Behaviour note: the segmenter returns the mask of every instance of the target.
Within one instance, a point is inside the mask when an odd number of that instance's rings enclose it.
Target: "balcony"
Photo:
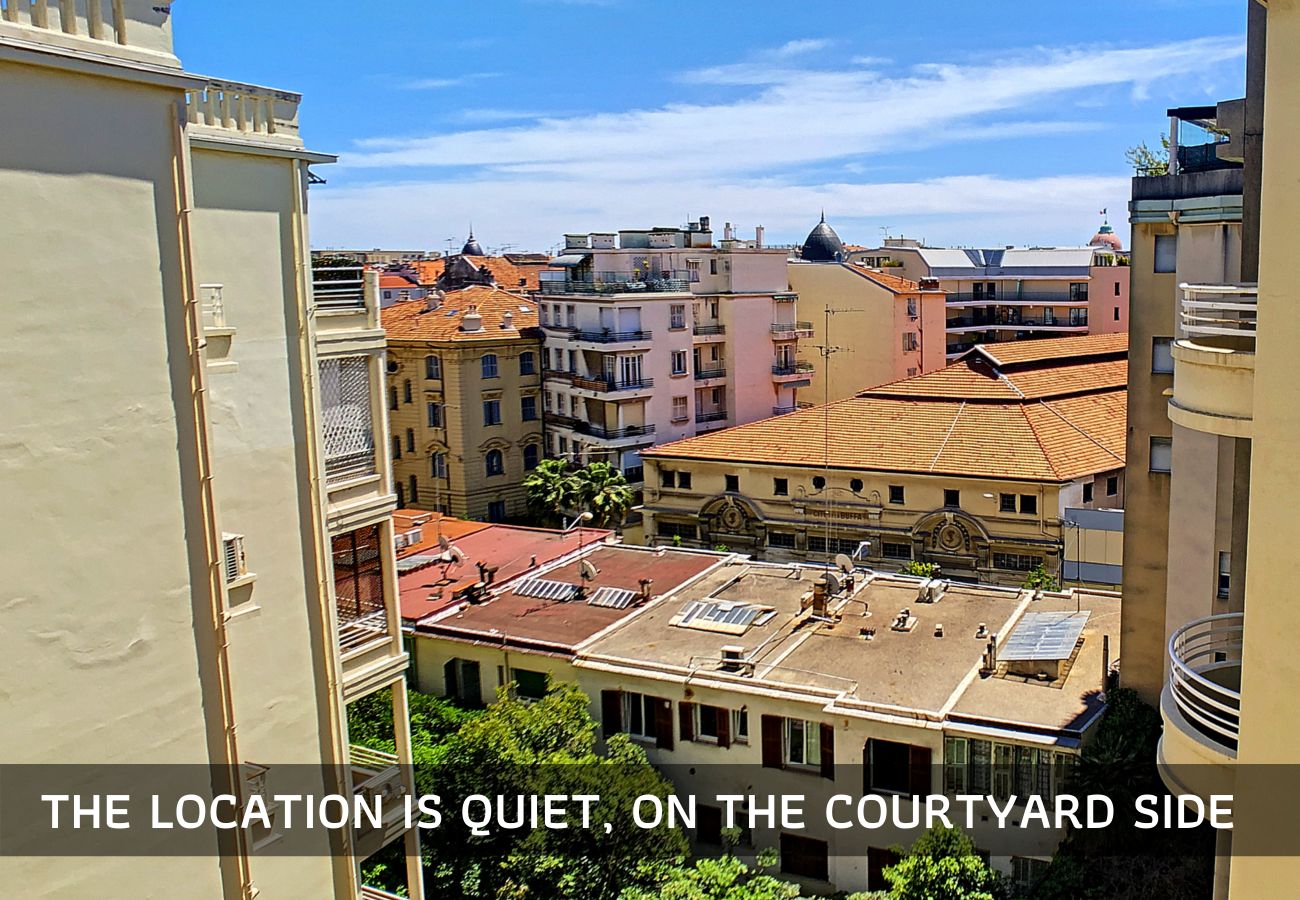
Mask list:
[[[555,413],[547,411],[543,416],[545,424],[550,426],[569,429],[575,429],[579,424],[579,420],[573,416],[561,413]]]
[[[322,260],[312,269],[312,292],[318,348],[333,342],[347,342],[355,346],[356,340],[365,340],[382,346],[384,335],[380,324],[379,301],[379,272],[352,265],[328,265]]]
[[[593,378],[575,375],[570,376],[570,384],[576,389],[602,393],[634,392],[648,390],[653,387],[653,379],[647,378],[621,380],[612,378]]]
[[[613,294],[636,293],[690,293],[690,277],[688,272],[674,270],[655,274],[647,277],[628,272],[598,272],[572,273],[564,278],[541,280],[540,291],[543,295],[563,294]]]
[[[164,5],[154,0],[128,0],[81,2],[42,0],[4,0],[0,5],[0,35],[85,53],[150,63],[175,69],[180,68],[172,50],[171,18]]]
[[[1171,790],[1207,796],[1211,793],[1232,793],[1232,766],[1236,758],[1240,723],[1240,685],[1243,638],[1243,616],[1239,613],[1226,613],[1194,620],[1174,632],[1168,644],[1170,675],[1161,696],[1161,710],[1164,726],[1157,757],[1161,775]]]
[[[300,148],[302,144],[298,122],[299,94],[260,86],[212,79],[203,88],[186,90],[186,115],[195,135],[216,137],[224,141],[234,140]]]
[[[1180,308],[1180,337],[1173,345],[1174,387],[1167,411],[1172,422],[1203,432],[1232,437],[1251,437],[1253,430],[1253,400],[1257,306],[1257,288],[1253,285],[1195,285],[1183,284]]]
[[[571,340],[602,344],[611,343],[622,343],[645,342],[650,340],[653,332],[641,330],[616,332],[609,330],[599,331],[574,331],[570,333]]]
[[[807,386],[810,382],[811,375],[814,370],[812,363],[803,361],[778,361],[772,368],[772,376],[774,381],[778,383],[797,386]]]
[[[721,379],[726,377],[726,369],[723,367],[696,369],[694,376],[695,381],[707,381],[717,379]]]
[[[1011,306],[1016,305],[1083,306],[1088,303],[1087,292],[1081,293],[1066,291],[1038,291],[1027,290],[1000,294],[993,294],[955,291],[947,293],[946,306]]]
[[[365,307],[365,268],[361,266],[330,266],[313,268],[313,295],[317,309],[359,309]]]
[[[395,583],[391,584],[389,577],[393,562],[391,539],[385,539],[385,530],[379,523],[331,535],[331,559],[334,588],[338,647],[341,661],[344,698],[347,702],[393,680],[406,668],[407,656],[402,647],[394,596]]]
[[[806,402],[795,402],[797,403],[786,405],[780,405],[772,407],[773,415],[782,415],[801,410],[811,408],[813,404]]]
[[[724,425],[728,417],[727,410],[715,410],[696,413],[695,419],[696,425],[707,425],[717,427]]]
[[[638,439],[653,435],[655,431],[655,424],[634,425],[612,428],[587,422],[578,421],[573,425],[574,432],[603,441],[628,441],[635,444]]]
[[[789,340],[804,337],[811,337],[813,332],[812,322],[789,322],[787,323],[772,323],[770,328],[775,340]]]
[[[1074,316],[1010,317],[994,320],[990,320],[977,317],[954,317],[946,320],[945,325],[947,333],[957,333],[965,331],[1012,330],[1038,329],[1048,331],[1085,331],[1088,326],[1087,316]]]
[[[773,294],[773,298],[774,302],[779,303],[796,303],[798,299],[798,293],[784,293]]]
[[[576,377],[576,373],[554,369],[546,369],[543,373],[544,380],[571,384]]]
[[[697,336],[702,336],[725,335],[725,326],[720,324],[707,324],[705,325],[695,325],[693,328],[693,334]]]
[[[396,754],[354,744],[349,749],[354,796],[362,798],[367,807],[372,807],[377,798],[380,802],[383,813],[378,827],[367,821],[361,822],[355,831],[356,854],[361,857],[369,856],[405,832],[404,799],[409,789]]]

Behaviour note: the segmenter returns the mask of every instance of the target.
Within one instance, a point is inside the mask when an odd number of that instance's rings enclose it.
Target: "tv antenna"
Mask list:
[[[835,308],[827,304],[824,308],[823,344],[813,345],[822,360],[823,384],[823,469],[822,474],[823,486],[820,492],[826,493],[823,509],[825,516],[825,552],[828,565],[836,552],[832,547],[832,501],[829,487],[830,467],[829,451],[830,447],[829,395],[830,381],[830,359],[834,354],[842,352],[853,352],[851,349],[832,344],[830,331],[832,315],[854,313],[861,313],[865,310],[854,308]]]

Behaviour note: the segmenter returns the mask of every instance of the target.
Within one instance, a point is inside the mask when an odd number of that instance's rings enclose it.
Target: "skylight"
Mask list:
[[[776,614],[775,609],[745,602],[710,599],[689,601],[670,621],[670,625],[738,635],[743,634],[752,626],[761,626],[770,621]]]

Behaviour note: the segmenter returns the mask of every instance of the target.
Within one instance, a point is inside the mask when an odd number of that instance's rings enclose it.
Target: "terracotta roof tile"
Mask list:
[[[429,310],[423,300],[399,303],[382,310],[382,323],[390,341],[452,341],[463,342],[498,340],[510,337],[536,337],[538,322],[537,303],[529,298],[494,287],[474,285],[447,293],[438,309]],[[462,331],[464,316],[474,307],[482,317],[482,330],[471,332]],[[511,313],[513,330],[506,330],[501,327],[507,310]]]
[[[999,363],[1006,365],[1070,357],[1127,353],[1128,347],[1128,333],[1086,335],[1051,339],[1033,339],[990,344],[981,344],[967,352],[967,357],[978,352],[990,356]]]
[[[547,263],[537,262],[524,262],[520,257],[513,261],[504,257],[471,257],[465,258],[479,268],[486,265],[500,287],[513,291],[535,291],[540,289],[538,273],[548,267]],[[421,285],[432,286],[445,267],[449,257],[435,259],[414,261],[410,264],[416,269]]]

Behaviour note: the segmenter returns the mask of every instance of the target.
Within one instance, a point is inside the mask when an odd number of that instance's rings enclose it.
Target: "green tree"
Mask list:
[[[1170,143],[1168,135],[1160,134],[1160,151],[1151,150],[1144,142],[1128,149],[1125,153],[1125,158],[1132,166],[1136,175],[1144,177],[1165,175],[1169,174]]]
[[[1058,583],[1055,577],[1047,571],[1044,564],[1040,563],[1027,572],[1022,584],[1022,588],[1032,590],[1054,591],[1058,589]]]
[[[592,513],[596,524],[601,526],[620,525],[635,501],[635,494],[619,469],[607,462],[598,461],[591,463],[575,472],[577,506]]]
[[[525,477],[522,483],[526,493],[526,501],[530,510],[543,521],[553,523],[562,522],[563,516],[577,507],[579,501],[578,484],[566,461],[559,459],[547,459],[540,462],[536,468]]]
[[[761,853],[759,864],[755,870],[729,854],[722,857],[696,860],[693,864],[674,866],[662,871],[657,882],[650,887],[638,886],[625,889],[619,900],[790,900],[800,897],[800,887],[767,874],[763,871],[775,862],[775,853],[769,860]]]
[[[885,868],[883,874],[891,888],[888,896],[894,900],[999,900],[1006,895],[1002,878],[983,861],[970,838],[959,829],[947,829],[937,826],[919,837],[905,856],[895,865]]]
[[[939,565],[935,563],[926,562],[915,560],[910,560],[899,569],[900,574],[916,576],[927,578],[935,577],[939,571]]]

